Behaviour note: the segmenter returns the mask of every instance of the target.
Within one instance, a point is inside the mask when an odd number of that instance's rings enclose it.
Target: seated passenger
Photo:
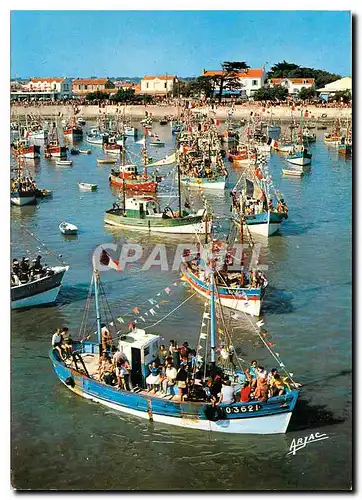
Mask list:
[[[219,394],[218,404],[222,403],[229,404],[233,403],[235,400],[234,388],[231,386],[231,382],[228,378],[223,381],[221,390]]]
[[[72,347],[73,341],[69,332],[69,330],[67,327],[63,327],[62,332],[61,330],[62,342],[62,347],[64,350],[66,355],[71,355],[72,351]]]
[[[114,380],[114,372],[112,362],[110,357],[108,353],[107,352],[103,352],[101,359],[100,357],[99,370],[99,380],[104,382],[104,383],[111,386]]]
[[[241,390],[240,397],[240,401],[243,402],[250,402],[251,388],[249,381],[245,381]]]
[[[150,373],[146,379],[146,381],[147,387],[149,391],[153,388],[154,389],[154,393],[156,393],[159,388],[160,382],[160,371],[161,371],[156,362],[154,361],[149,366]]]
[[[172,362],[167,364],[165,371],[165,378],[163,381],[163,391],[168,395],[172,395],[172,396],[176,395],[176,385],[177,369],[174,367]]]
[[[61,360],[64,361],[65,359],[63,355],[62,347],[61,345],[62,341],[61,330],[59,329],[57,329],[52,338],[52,345],[53,349],[57,350],[58,353]]]
[[[272,389],[273,396],[277,396],[284,395],[286,392],[286,387],[284,383],[284,382],[279,374],[275,374],[273,378],[273,382]]]

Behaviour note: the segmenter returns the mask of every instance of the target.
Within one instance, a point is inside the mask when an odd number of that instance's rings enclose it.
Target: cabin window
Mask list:
[[[148,353],[150,352],[149,349],[149,347],[145,347],[144,350],[144,355],[145,357],[150,354]]]

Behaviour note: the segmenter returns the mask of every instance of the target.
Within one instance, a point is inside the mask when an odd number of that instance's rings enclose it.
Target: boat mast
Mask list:
[[[216,328],[215,305],[215,290],[214,275],[214,271],[215,270],[211,269],[210,276],[211,289],[210,302],[210,357],[212,366],[215,367],[216,359]]]
[[[178,182],[178,192],[179,210],[179,217],[182,217],[182,209],[181,190],[181,182],[180,167],[180,163],[178,160],[177,164]]]
[[[101,328],[101,318],[99,304],[99,274],[98,270],[97,270],[94,265],[93,272],[94,285],[95,299],[96,312],[97,328],[97,335],[99,347],[99,355],[101,355],[101,345],[102,341]]]

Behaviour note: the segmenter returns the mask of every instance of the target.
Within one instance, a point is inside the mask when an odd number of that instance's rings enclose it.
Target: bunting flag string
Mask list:
[[[157,300],[150,296],[143,304],[139,306],[133,307],[130,312],[126,312],[123,316],[135,315],[137,315],[141,321],[146,322],[145,317],[157,315],[157,312],[155,309],[159,310],[161,305],[169,303],[169,300],[162,299],[163,300]],[[162,293],[166,293],[168,296],[173,295],[172,288],[178,286],[178,282],[173,282],[172,284],[166,287],[155,295],[161,298]],[[144,311],[143,306],[148,302],[152,307],[149,309]],[[125,323],[125,321],[121,315],[116,319],[120,323]],[[140,313],[142,308],[142,314]]]

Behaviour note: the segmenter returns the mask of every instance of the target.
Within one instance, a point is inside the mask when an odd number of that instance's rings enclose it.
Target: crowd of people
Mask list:
[[[43,277],[52,275],[54,271],[46,266],[41,265],[41,261],[42,257],[39,255],[34,259],[30,265],[30,260],[27,256],[22,258],[21,262],[15,257],[12,262],[11,281],[11,286],[16,286],[37,280]]]
[[[31,176],[29,177],[23,177],[19,176],[14,178],[11,181],[11,192],[34,192],[37,190],[37,186],[35,181]]]

